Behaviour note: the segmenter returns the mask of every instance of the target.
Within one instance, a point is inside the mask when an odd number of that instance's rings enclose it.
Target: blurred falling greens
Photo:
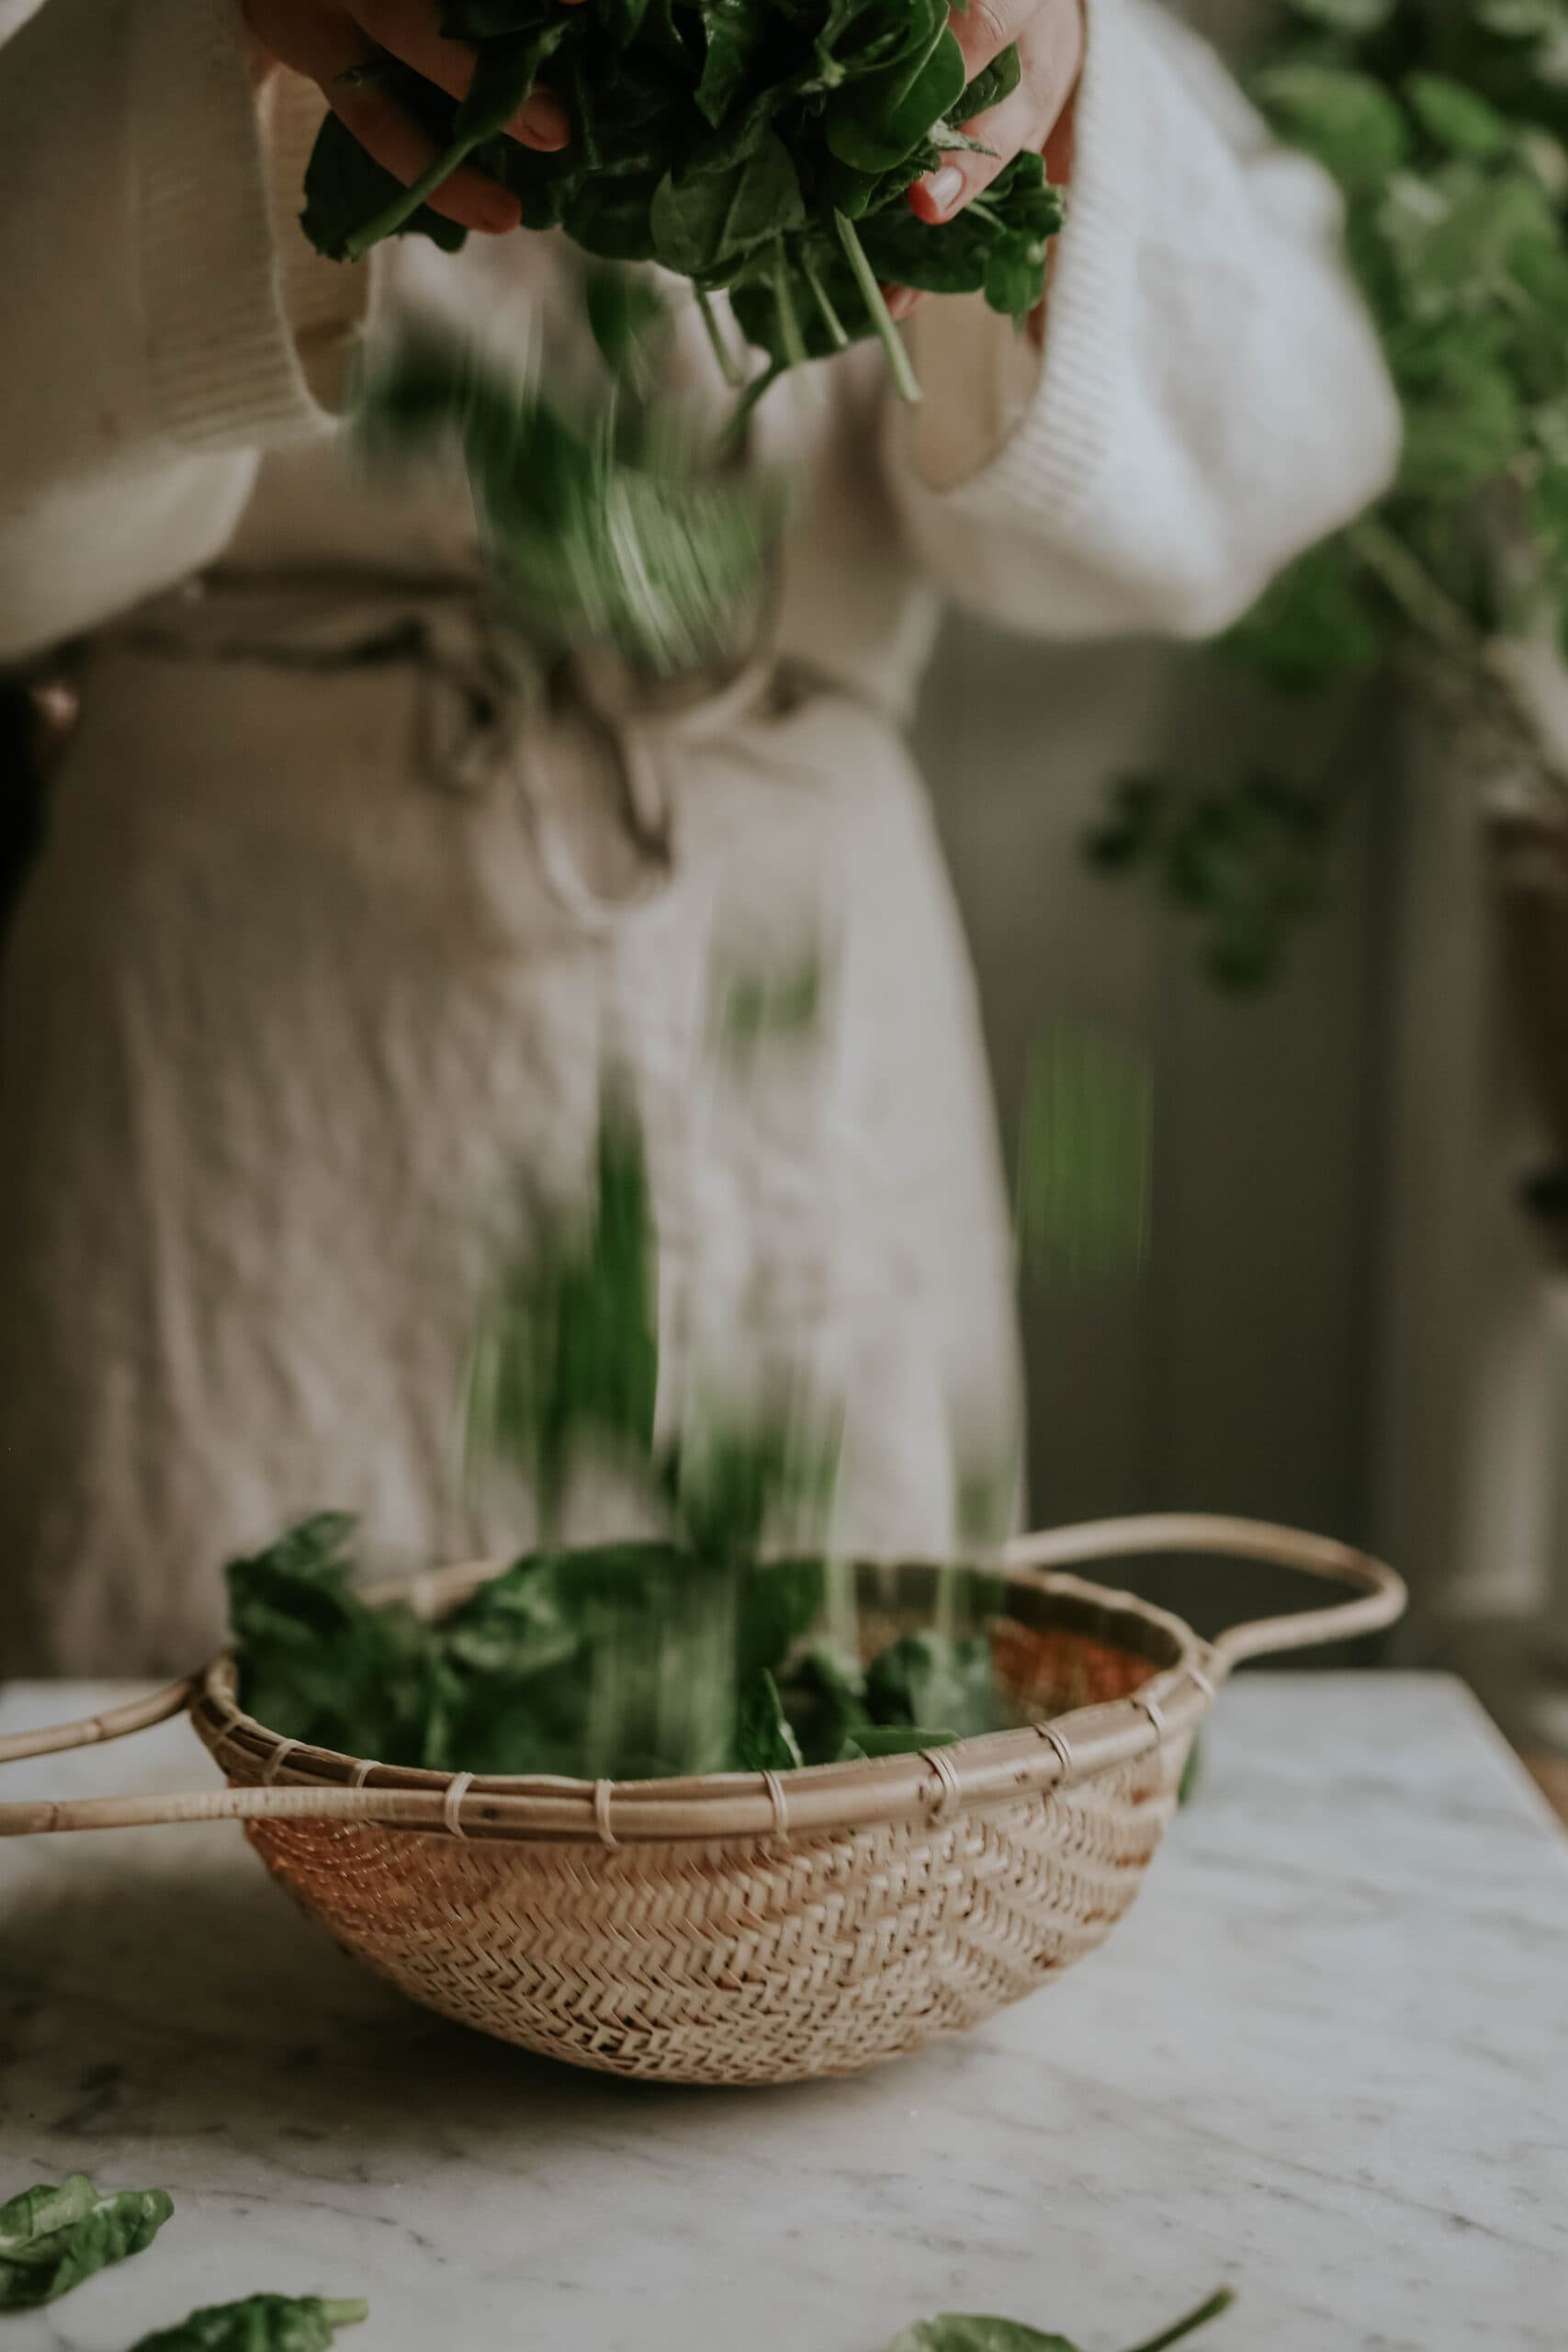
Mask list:
[[[1136,1047],[1094,1029],[1064,1023],[1051,1029],[1031,1048],[1019,1139],[1016,1220],[1020,1262],[1027,1279],[1043,1287],[1062,1290],[1134,1276],[1144,1269],[1149,1251],[1154,1083],[1147,1057]]]
[[[821,1041],[825,1011],[826,984],[820,942],[813,935],[801,942],[788,957],[764,964],[732,943],[719,942],[710,964],[706,1046],[714,1063],[732,1079],[754,1080],[771,1046],[818,1046]]]
[[[459,1437],[462,1484],[468,1492],[498,1463],[509,1463],[533,1487],[546,1540],[555,1540],[572,1471],[585,1443],[641,1464],[652,1453],[658,1371],[656,1250],[640,1123],[627,1089],[612,1080],[603,1087],[594,1178],[586,1202],[563,1206],[535,1201],[530,1248],[502,1264],[477,1319],[461,1393]]]

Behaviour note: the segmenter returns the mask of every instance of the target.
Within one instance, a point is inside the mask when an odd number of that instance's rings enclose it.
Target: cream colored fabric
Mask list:
[[[1008,1232],[970,978],[924,799],[897,736],[944,594],[1039,633],[1209,625],[1243,605],[1264,573],[1377,489],[1393,459],[1393,409],[1337,254],[1334,203],[1315,175],[1270,153],[1213,62],[1134,0],[1092,0],[1075,206],[1039,368],[996,322],[931,303],[916,330],[929,395],[918,431],[889,414],[879,354],[859,350],[764,404],[758,451],[797,481],[776,632],[784,694],[724,698],[626,739],[667,821],[668,858],[625,826],[592,728],[485,701],[467,495],[449,476],[397,498],[345,464],[331,413],[355,334],[405,310],[454,314],[506,349],[560,332],[558,247],[520,237],[447,257],[411,241],[343,273],[307,255],[288,222],[315,99],[274,82],[257,123],[232,12],[216,0],[47,0],[0,49],[0,272],[7,324],[0,458],[0,654],[94,633],[84,715],[0,987],[0,1534],[7,1666],[85,1673],[178,1669],[217,1633],[222,1555],[322,1502],[361,1508],[379,1540],[415,1550],[521,1537],[527,1514],[474,1523],[449,1502],[450,1409],[475,1289],[525,1173],[564,1186],[581,1178],[602,1054],[635,1067],[649,1120],[674,1343],[699,1359],[738,1327],[763,1351],[800,1340],[851,1412],[845,1540],[891,1548],[946,1545],[959,1476],[997,1466],[1018,1413]],[[714,930],[766,944],[815,927],[833,968],[831,1055],[736,1100],[697,1082]],[[721,394],[689,310],[681,355],[694,400]],[[400,661],[332,667],[342,650],[402,631]],[[207,599],[141,605],[206,570]]]

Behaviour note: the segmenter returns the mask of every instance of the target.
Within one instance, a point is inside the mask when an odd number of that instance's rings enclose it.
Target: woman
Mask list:
[[[716,1302],[761,1353],[809,1337],[820,1380],[848,1402],[845,1538],[875,1549],[946,1545],[963,1478],[1017,1414],[1010,1247],[968,969],[923,797],[898,738],[942,595],[1040,637],[1215,630],[1246,607],[1275,568],[1378,492],[1395,460],[1395,408],[1338,252],[1336,199],[1313,166],[1278,152],[1201,44],[1139,0],[989,1],[953,17],[972,70],[1016,37],[1026,66],[1019,93],[914,199],[928,218],[947,218],[1025,143],[1072,186],[1045,313],[1023,340],[968,300],[927,300],[908,319],[923,405],[897,411],[875,349],[855,350],[762,405],[755,446],[805,481],[763,655],[670,709],[592,709],[581,695],[527,720],[472,687],[485,673],[471,521],[449,492],[395,501],[341,464],[333,425],[355,340],[411,310],[481,322],[502,348],[560,324],[558,247],[517,232],[505,192],[464,170],[439,201],[479,235],[455,258],[408,239],[346,270],[312,255],[296,228],[303,165],[325,104],[401,176],[427,160],[422,134],[382,94],[336,78],[378,43],[440,79],[464,70],[423,0],[40,0],[0,51],[0,274],[8,311],[0,458],[0,657],[20,665],[65,639],[86,639],[81,723],[54,789],[50,835],[6,950],[0,1046],[0,1541],[9,1666],[92,1675],[179,1668],[218,1631],[220,1560],[317,1501],[357,1507],[378,1539],[431,1552],[487,1537],[448,1503],[449,1412],[490,1233],[519,1182],[581,1182],[606,1054],[636,1069],[658,1200],[668,1324],[686,1343]],[[833,1020],[829,1061],[730,1104],[695,1083],[715,924],[780,942],[795,922],[829,942]],[[630,824],[613,784],[627,759],[655,798],[657,822]],[[536,98],[513,134],[546,146],[571,136],[560,108]],[[682,364],[694,398],[716,390],[690,312]]]

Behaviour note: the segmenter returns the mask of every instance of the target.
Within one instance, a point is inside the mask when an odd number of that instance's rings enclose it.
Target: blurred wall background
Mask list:
[[[1280,711],[1201,655],[1158,646],[1040,650],[959,620],[950,624],[928,682],[918,734],[975,955],[1002,1122],[1011,1147],[1031,1040],[1055,1023],[1089,1025],[1147,1057],[1154,1084],[1151,1247],[1143,1272],[1025,1290],[1032,1516],[1042,1522],[1165,1507],[1235,1510],[1364,1539],[1373,1510],[1368,1430],[1374,1415],[1384,967],[1380,795],[1360,794],[1337,852],[1330,905],[1303,930],[1282,978],[1252,999],[1223,996],[1201,974],[1191,933],[1135,886],[1103,881],[1084,861],[1081,843],[1111,778],[1165,768],[1204,785],[1230,781],[1260,758],[1293,768],[1328,744],[1340,715],[1303,713],[1298,740],[1279,744]],[[1217,1578],[1224,1598],[1235,1594],[1236,1571]]]

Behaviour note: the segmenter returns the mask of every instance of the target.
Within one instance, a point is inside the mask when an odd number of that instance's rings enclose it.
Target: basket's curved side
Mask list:
[[[1039,1988],[1099,1947],[1134,1903],[1174,1805],[1179,1755],[1168,1747],[1044,1798],[1027,1794],[938,1822],[899,1822],[807,1837],[615,1847],[412,1838],[381,1828],[265,1821],[249,1833],[267,1868],[338,1944],[409,1996],[457,2022],[561,2061],[641,2079],[717,2085],[766,2084],[858,2072],[970,2027]]]
[[[928,1810],[919,1817],[803,1831],[797,1819],[798,1774],[773,1784],[778,1815],[770,1835],[715,1841],[620,1840],[622,1792],[604,1784],[595,1840],[409,1838],[379,1826],[259,1820],[248,1833],[269,1871],[338,1944],[412,1997],[458,2022],[568,2063],[641,2079],[717,2085],[773,2083],[854,2073],[979,2023],[1095,1951],[1134,1903],[1175,1804],[1188,1736],[1151,1701],[1133,1758],[1085,1773],[1057,1716],[1025,1739],[1059,1767],[1059,1782],[976,1805],[964,1802],[952,1750],[932,1753]],[[1023,1713],[1071,1706],[1071,1695],[1148,1693],[1163,1662],[1185,1655],[1166,1629],[1063,1577],[1026,1622],[1024,1604],[1048,1581],[1023,1577],[997,1641],[998,1673],[1010,1703]],[[228,1768],[250,1778],[288,1769],[288,1753],[249,1736],[226,1747]],[[874,1603],[870,1641],[885,1630]]]

